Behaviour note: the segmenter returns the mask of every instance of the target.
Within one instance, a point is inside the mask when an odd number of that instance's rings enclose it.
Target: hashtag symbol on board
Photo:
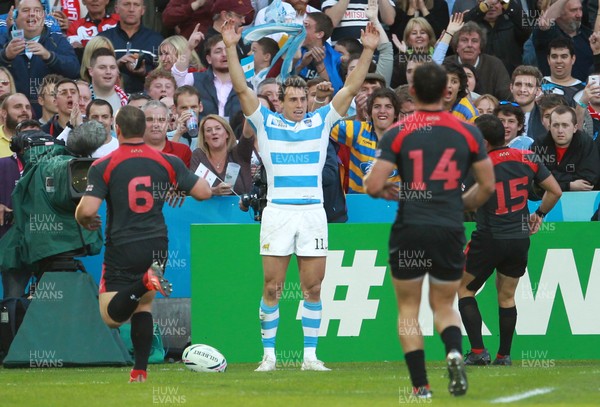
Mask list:
[[[342,266],[344,251],[330,250],[327,255],[326,272],[321,287],[321,299],[323,310],[319,336],[326,336],[330,320],[340,320],[337,336],[359,336],[363,320],[376,319],[380,299],[369,299],[369,292],[371,287],[383,285],[386,270],[386,266],[376,266],[377,250],[358,250],[354,252],[354,259],[351,267]],[[340,299],[334,299],[337,286],[347,286],[346,298]],[[302,302],[298,308],[297,319],[301,319]]]

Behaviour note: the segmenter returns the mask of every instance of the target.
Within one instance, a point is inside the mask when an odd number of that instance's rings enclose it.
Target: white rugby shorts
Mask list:
[[[294,254],[298,256],[317,257],[323,257],[327,255],[328,239],[328,231],[326,215],[322,204],[310,205],[280,205],[269,203],[263,212],[260,234],[260,255],[283,256]]]

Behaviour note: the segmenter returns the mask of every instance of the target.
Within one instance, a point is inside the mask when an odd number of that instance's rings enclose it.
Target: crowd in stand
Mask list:
[[[292,59],[291,73],[304,77],[314,94],[307,97],[310,111],[317,83],[330,81],[335,93],[343,86],[346,76],[355,68],[362,49],[359,32],[371,21],[380,33],[380,41],[368,74],[346,117],[332,128],[330,144],[337,153],[327,155],[340,178],[328,186],[344,193],[364,193],[362,181],[373,162],[377,145],[386,129],[397,120],[409,121],[415,106],[409,91],[415,67],[430,60],[444,66],[449,79],[443,107],[464,121],[473,122],[480,114],[494,114],[503,122],[508,146],[536,151],[566,191],[586,191],[600,188],[600,75],[600,29],[597,1],[583,0],[376,0],[377,8],[367,8],[368,0],[170,0],[148,4],[141,0],[98,0],[62,1],[16,0],[14,6],[2,4],[0,22],[0,169],[0,219],[13,206],[9,197],[23,167],[8,145],[23,121],[37,120],[47,134],[66,141],[71,130],[85,121],[98,120],[107,131],[106,143],[92,156],[101,158],[118,147],[111,124],[117,109],[129,103],[144,110],[147,119],[146,142],[154,148],[180,157],[191,170],[214,174],[213,195],[230,195],[251,192],[252,178],[261,160],[252,127],[246,124],[237,95],[233,88],[221,30],[225,21],[233,20],[239,29],[289,23],[303,24],[306,35],[295,55],[276,58],[292,35],[272,32],[249,44],[241,41],[236,48],[241,59],[251,55],[246,79],[266,107],[280,113],[281,103],[278,76],[286,58]]]

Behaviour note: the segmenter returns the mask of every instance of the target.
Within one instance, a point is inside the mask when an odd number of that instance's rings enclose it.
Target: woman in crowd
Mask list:
[[[159,45],[159,63],[157,69],[163,69],[170,72],[173,66],[188,47],[188,41],[182,35],[175,35],[167,38]],[[190,54],[190,62],[188,72],[203,71],[204,69],[197,53],[194,49]]]
[[[198,147],[192,154],[190,169],[194,172],[202,164],[218,177],[211,189],[213,195],[222,195],[243,194],[248,192],[252,189],[251,164],[251,159],[254,146],[254,135],[245,134],[240,139],[239,143],[236,143],[236,137],[229,123],[223,118],[217,115],[211,114],[205,117],[199,125],[198,142]],[[230,163],[239,165],[239,172],[234,182],[225,182],[233,167]]]
[[[396,3],[396,18],[394,23],[390,28],[390,32],[397,35],[404,33],[410,19],[417,17],[422,17],[430,24],[433,29],[436,38],[439,37],[448,24],[449,20],[449,14],[448,5],[445,0],[398,0]]]
[[[488,114],[493,114],[494,110],[499,104],[499,100],[490,94],[484,94],[477,98],[474,102],[474,104],[478,111],[479,115]]]
[[[9,70],[5,67],[0,67],[0,96],[6,94],[11,94],[16,93],[15,82],[14,84],[14,79]]]

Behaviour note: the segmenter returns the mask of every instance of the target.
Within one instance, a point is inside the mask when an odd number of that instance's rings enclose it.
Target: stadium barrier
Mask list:
[[[550,366],[558,359],[600,359],[597,343],[600,325],[596,312],[600,307],[600,249],[595,238],[600,234],[600,222],[558,222],[544,224],[540,232],[532,237],[528,271],[519,284],[516,297],[518,317],[512,357],[526,366]],[[414,327],[396,327],[396,304],[387,264],[387,242],[390,224],[330,224],[326,278],[322,285],[323,318],[320,331],[319,356],[325,361],[378,361],[403,359],[397,337],[397,329],[404,329],[407,333]],[[262,270],[258,247],[259,225],[192,225],[191,237],[192,257],[192,343],[205,343],[217,348],[232,362],[258,362],[262,355],[258,310],[262,287]],[[280,322],[277,337],[276,353],[281,366],[298,367],[302,360],[303,337],[300,319],[300,303],[302,299],[296,263],[292,260],[280,300]],[[493,355],[498,346],[498,309],[493,278],[491,278],[477,296],[484,323],[484,342]],[[419,319],[424,334],[428,360],[443,359],[443,346],[433,327],[433,317],[425,295]],[[421,252],[406,254],[404,261],[425,264],[429,261]],[[467,224],[468,236],[475,224]],[[468,349],[468,339],[464,336],[464,347]]]
[[[238,197],[214,197],[208,201],[198,202],[188,198],[181,208],[175,208],[165,207],[164,214],[169,230],[169,259],[167,263],[167,270],[168,276],[173,285],[173,293],[170,298],[190,298],[190,252],[194,245],[190,243],[190,224],[256,224],[250,214],[238,209]],[[600,192],[576,192],[574,193],[565,193],[555,208],[546,216],[546,221],[551,222],[574,221],[589,221],[592,215],[600,202]],[[366,195],[355,194],[346,196],[349,210],[349,219],[348,224],[357,223],[392,223],[395,217],[397,204],[379,199],[373,199]],[[103,252],[98,255],[81,259],[85,265],[88,272],[93,275],[95,280],[99,283]],[[230,252],[235,253],[236,247],[236,240],[225,243],[231,245]],[[539,202],[529,202],[531,212],[539,206]],[[105,222],[104,205],[99,212]],[[258,240],[254,248],[258,250]]]

